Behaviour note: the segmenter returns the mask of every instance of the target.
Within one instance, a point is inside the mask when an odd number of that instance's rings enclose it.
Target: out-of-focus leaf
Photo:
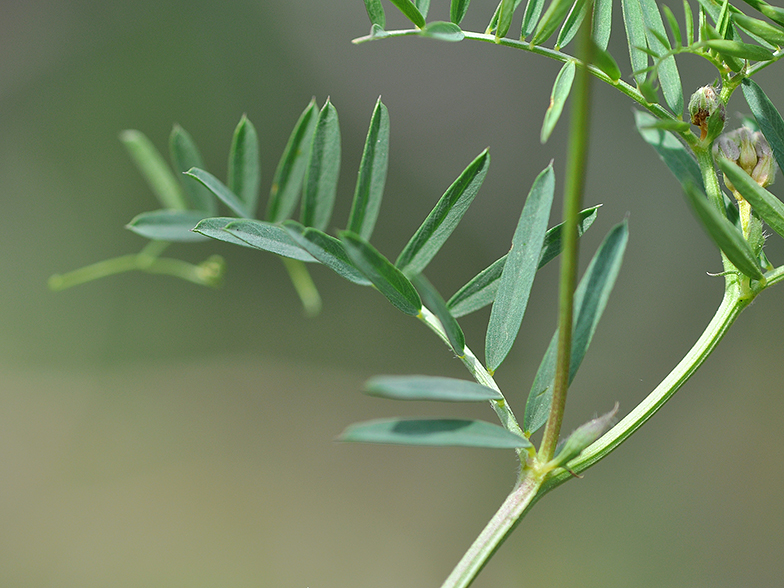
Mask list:
[[[447,308],[443,298],[424,275],[420,273],[413,277],[412,282],[418,291],[425,306],[429,308],[436,316],[442,324],[450,344],[453,350],[458,357],[465,356],[465,336],[460,326]]]
[[[415,5],[424,18],[426,19],[429,11],[430,0],[413,0]]]
[[[535,29],[531,43],[535,45],[539,45],[545,42],[555,31],[564,20],[568,12],[576,0],[551,0],[550,4]]]
[[[699,166],[694,158],[677,138],[668,131],[651,128],[658,120],[648,113],[641,111],[635,111],[635,121],[638,131],[644,140],[652,146],[679,182],[684,186],[689,183],[699,186],[703,185]]]
[[[728,55],[742,59],[762,61],[767,61],[771,60],[775,57],[772,52],[764,47],[728,40],[708,40],[705,45],[723,55]]]
[[[759,127],[769,144],[780,169],[784,172],[784,121],[781,115],[759,86],[752,79],[743,79],[742,86],[745,99]]]
[[[732,17],[734,22],[750,35],[754,35],[770,44],[774,46],[780,47],[784,46],[784,28],[758,19],[753,18],[741,13],[733,13]]]
[[[622,0],[622,9],[629,50],[632,69],[638,86],[644,83],[647,74],[641,72],[647,68],[649,59],[647,54],[640,48],[647,47],[647,40],[645,34],[645,27],[642,10],[639,0]],[[647,97],[645,99],[652,103],[656,103]]]
[[[451,378],[414,375],[407,376],[376,376],[367,381],[365,385],[365,390],[369,395],[398,400],[438,401],[445,402],[472,402],[494,400],[500,400],[504,398],[498,391],[471,381]]]
[[[682,86],[674,56],[669,56],[660,63],[658,71],[658,76],[665,99],[668,105],[677,116],[682,116],[684,108],[684,102]],[[653,51],[663,55],[668,49],[651,31],[655,31],[666,38],[664,26],[657,4],[655,0],[639,0],[647,33],[648,45]]]
[[[380,207],[387,173],[389,141],[389,118],[387,109],[379,98],[376,104],[371,120],[360,165],[354,197],[350,214],[347,229],[368,240],[373,231]]]
[[[169,209],[176,209],[183,210],[189,207],[179,183],[175,178],[166,162],[148,138],[138,130],[125,130],[120,135],[120,139],[126,148],[132,159],[163,207]]]
[[[217,212],[217,201],[206,187],[194,179],[183,174],[193,167],[204,168],[201,156],[191,136],[179,125],[175,125],[172,130],[169,141],[170,153],[175,172],[177,172],[184,194],[188,201],[188,208],[192,210],[206,211],[208,216],[214,216]]]
[[[450,9],[450,21],[458,25],[459,25],[466,13],[470,2],[470,0],[451,0]]]
[[[558,35],[555,47],[557,49],[561,49],[567,46],[577,33],[585,17],[592,5],[592,2],[588,0],[576,0],[565,20]]]
[[[254,216],[257,206],[260,182],[260,169],[258,137],[254,127],[247,117],[243,115],[235,130],[229,156],[227,186],[243,202],[244,208],[250,216]]]
[[[723,157],[715,158],[719,167],[730,180],[740,194],[750,203],[754,210],[777,234],[784,236],[784,204],[771,193],[758,185],[746,172],[733,162]]]
[[[546,143],[562,113],[563,107],[570,92],[573,83],[576,67],[574,61],[570,60],[563,65],[556,78],[551,92],[550,103],[545,114],[543,124],[540,135],[540,140],[542,144]]]
[[[447,190],[399,255],[395,265],[406,275],[410,277],[422,272],[456,227],[476,195],[486,175],[490,159],[489,152],[485,149],[461,174]]]
[[[615,226],[608,234],[591,261],[574,294],[573,336],[570,363],[569,382],[571,383],[587,351],[618,274],[628,238],[628,227],[625,221]],[[557,357],[558,331],[556,330],[535,377],[526,406],[524,421],[526,436],[536,431],[547,421],[551,404]]]
[[[720,214],[706,198],[701,189],[690,183],[685,186],[685,193],[699,221],[709,236],[735,267],[743,274],[754,279],[761,280],[763,276],[758,259],[738,228]]]
[[[412,1],[413,0],[390,0],[413,24],[420,28],[425,26],[425,18]]]
[[[185,174],[194,178],[200,182],[240,217],[249,218],[251,216],[244,203],[221,182],[214,176],[208,172],[197,168],[192,168]]]
[[[405,275],[366,241],[359,236],[348,231],[343,231],[339,235],[347,254],[352,262],[379,291],[383,295],[398,309],[411,316],[416,316],[420,313],[422,305],[420,297],[413,285]]]
[[[452,315],[458,318],[480,309],[494,301],[498,288],[498,281],[501,276],[508,254],[506,254],[477,275],[453,295],[447,304]],[[546,233],[538,266],[539,270],[562,252],[562,232],[563,222],[550,229]],[[598,205],[581,211],[578,220],[578,237],[582,235],[593,223],[597,216]]]
[[[354,283],[366,286],[372,284],[353,264],[346,253],[342,243],[337,239],[316,229],[308,228],[293,220],[288,220],[283,223],[284,227],[295,242],[309,253],[317,260],[334,271],[339,275]]]
[[[192,230],[195,232],[210,238],[250,248],[253,247],[245,241],[224,230],[227,225],[237,220],[235,217],[215,217],[205,219],[199,222]]]
[[[385,12],[381,0],[364,0],[367,13],[372,25],[376,25],[383,29],[385,26]]]
[[[538,23],[544,7],[545,0],[528,0],[523,19],[521,35],[522,40],[526,39],[535,29]]]
[[[298,202],[306,169],[313,133],[318,116],[316,102],[313,98],[299,118],[289,138],[274,175],[266,212],[266,219],[270,222],[281,222],[291,216]]]
[[[253,219],[235,220],[222,227],[224,231],[245,242],[253,248],[274,253],[281,256],[308,262],[316,261],[308,252],[298,245],[281,225],[273,224]]]
[[[337,189],[341,157],[341,141],[337,111],[328,99],[320,111],[314,132],[304,182],[304,192],[301,210],[301,223],[325,231],[331,217]]]
[[[619,405],[616,403],[613,410],[582,425],[575,430],[560,447],[556,455],[548,465],[555,467],[563,466],[576,457],[585,449],[599,438],[604,432],[608,430],[614,421]]]
[[[421,36],[432,38],[443,41],[452,42],[462,41],[464,38],[464,34],[460,27],[452,22],[435,21],[427,24],[421,31]]]
[[[210,215],[207,211],[193,210],[179,210],[163,209],[155,211],[142,213],[133,218],[125,227],[133,232],[149,239],[173,242],[190,242],[204,240],[204,236],[195,233],[191,230],[203,219]]]
[[[517,336],[526,308],[542,249],[554,193],[555,179],[552,165],[549,165],[535,180],[524,205],[501,276],[497,293],[492,308],[486,335],[485,355],[487,368],[491,374],[498,368],[507,355]]]
[[[369,421],[351,425],[338,437],[338,441],[429,446],[453,446],[510,449],[531,447],[530,441],[499,426],[482,421],[458,419],[410,419],[394,418]]]
[[[666,118],[664,119],[654,119],[649,125],[644,128],[649,129],[658,129],[669,130],[679,132],[684,132],[690,130],[690,123],[680,120]]]

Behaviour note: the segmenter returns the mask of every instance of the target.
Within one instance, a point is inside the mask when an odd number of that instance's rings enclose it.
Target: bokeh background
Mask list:
[[[361,395],[362,381],[377,373],[414,373],[466,377],[460,364],[433,335],[370,290],[353,286],[323,268],[312,269],[325,303],[321,316],[306,319],[278,258],[220,243],[175,246],[167,253],[197,262],[217,252],[229,263],[224,288],[216,291],[160,276],[128,273],[54,294],[45,287],[49,275],[141,249],[143,240],[122,228],[130,218],[158,205],[116,138],[122,129],[139,128],[163,151],[173,122],[195,137],[209,170],[223,178],[233,126],[246,112],[262,137],[263,205],[275,164],[297,117],[312,96],[339,108],[344,156],[334,226],[345,224],[369,116],[379,94],[389,108],[392,125],[389,177],[374,244],[393,259],[447,186],[482,149],[490,145],[493,161],[483,188],[465,219],[429,269],[429,277],[446,296],[506,251],[529,184],[552,158],[562,186],[565,124],[544,147],[537,137],[558,65],[539,57],[482,44],[449,44],[410,38],[354,46],[349,42],[370,28],[361,2],[203,1],[1,0],[0,5],[0,200],[3,212],[0,315],[0,586],[7,587],[427,587],[439,584],[511,488],[515,473],[510,451],[343,446],[333,439],[351,421],[394,415],[450,415],[494,419],[489,407],[398,404]],[[784,287],[765,292],[744,314],[709,361],[662,412],[614,455],[542,501],[479,577],[478,588],[547,584],[567,587],[774,586],[784,573],[780,424],[784,416],[781,373]],[[621,275],[569,400],[566,431],[619,402],[624,414],[654,388],[702,331],[721,298],[718,255],[691,216],[672,176],[634,131],[631,103],[597,82],[586,204],[603,203],[599,219],[583,240],[583,268],[609,227],[628,217],[631,237]],[[541,271],[517,345],[496,377],[519,412],[555,325],[556,263]],[[686,93],[713,80],[712,71],[688,55],[681,62]],[[488,311],[462,320],[469,344],[481,356]],[[784,75],[774,66],[757,78],[775,104],[784,104]],[[495,3],[474,0],[464,27],[483,29]],[[617,13],[610,49],[628,73],[622,26]],[[433,0],[432,19],[446,19],[449,2]],[[784,262],[782,240],[773,237],[768,257]],[[743,112],[746,105],[739,94],[729,110]],[[387,4],[389,25],[403,24]]]

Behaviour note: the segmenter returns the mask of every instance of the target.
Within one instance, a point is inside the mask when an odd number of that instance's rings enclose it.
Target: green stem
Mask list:
[[[530,473],[519,481],[500,507],[442,585],[442,588],[464,588],[470,585],[484,566],[507,537],[514,529],[522,516],[537,498],[542,482],[541,478]]]
[[[559,288],[558,349],[552,402],[539,453],[540,460],[545,463],[552,459],[559,439],[569,383],[573,325],[573,301],[577,278],[578,252],[578,219],[585,184],[589,139],[590,107],[590,77],[584,68],[577,71],[572,98],[566,180],[564,195],[563,245]],[[591,62],[591,19],[586,18],[581,27],[580,34],[581,45],[578,53],[583,62]]]
[[[739,288],[731,288],[726,291],[721,304],[703,333],[686,355],[655,389],[623,419],[602,437],[583,451],[579,456],[567,464],[569,469],[577,474],[587,469],[608,455],[627,439],[663,406],[705,361],[737,318],[742,310],[751,303],[753,297],[741,297]],[[562,468],[554,471],[542,487],[542,494],[549,491],[571,478],[572,474]],[[784,272],[780,268],[768,273],[778,281],[784,276]]]
[[[322,304],[319,293],[305,265],[302,261],[284,257],[280,257],[289,275],[293,285],[302,303],[306,315],[311,317],[319,314]]]

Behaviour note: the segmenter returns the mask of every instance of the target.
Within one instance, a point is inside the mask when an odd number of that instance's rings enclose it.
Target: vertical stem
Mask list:
[[[553,457],[560,433],[569,382],[572,339],[573,299],[577,279],[578,245],[577,225],[584,187],[589,138],[590,106],[590,77],[586,66],[577,69],[571,107],[568,160],[564,199],[564,220],[559,293],[559,326],[558,351],[552,403],[539,454],[542,461],[547,462]],[[583,64],[590,63],[592,50],[591,39],[591,18],[586,18],[581,26],[579,56]]]
[[[321,299],[318,291],[305,265],[302,261],[284,257],[280,257],[289,275],[293,285],[302,303],[306,315],[310,317],[318,315],[321,309]]]

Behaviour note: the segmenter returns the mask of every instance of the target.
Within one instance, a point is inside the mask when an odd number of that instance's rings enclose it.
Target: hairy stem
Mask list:
[[[564,414],[569,383],[572,340],[573,301],[577,278],[578,252],[578,239],[577,226],[584,188],[588,154],[590,111],[590,75],[582,68],[577,71],[572,98],[566,180],[564,195],[563,247],[561,258],[560,283],[559,287],[558,348],[552,401],[539,452],[540,459],[545,463],[553,457],[559,437]],[[586,18],[581,26],[579,56],[585,64],[591,60],[591,18]]]

